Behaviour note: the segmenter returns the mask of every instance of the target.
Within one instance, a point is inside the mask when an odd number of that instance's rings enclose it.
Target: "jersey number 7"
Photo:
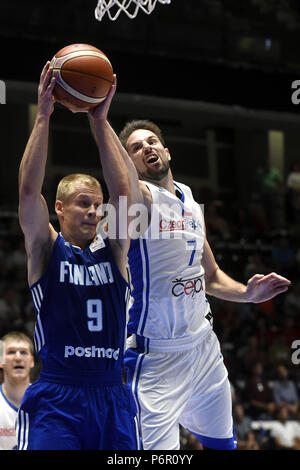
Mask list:
[[[188,246],[189,244],[188,250],[190,250],[191,249],[190,246],[192,246],[192,251],[190,258],[190,260],[188,266],[191,266],[193,264],[196,248],[196,240],[190,240],[188,241],[187,242]]]

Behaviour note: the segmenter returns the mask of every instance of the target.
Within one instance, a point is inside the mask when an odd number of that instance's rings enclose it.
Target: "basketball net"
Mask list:
[[[95,16],[97,20],[101,21],[106,12],[109,18],[109,19],[113,21],[117,19],[119,15],[122,11],[131,19],[135,18],[139,10],[140,9],[147,14],[151,14],[155,7],[158,2],[162,4],[170,4],[171,0],[98,0],[97,6],[95,10]]]

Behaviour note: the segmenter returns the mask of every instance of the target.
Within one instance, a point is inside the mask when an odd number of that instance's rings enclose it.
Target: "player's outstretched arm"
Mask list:
[[[42,71],[38,91],[38,103],[36,119],[22,158],[19,170],[19,214],[20,224],[24,234],[29,267],[29,283],[35,282],[39,276],[36,257],[40,258],[38,255],[39,251],[46,249],[45,245],[54,237],[54,230],[49,225],[49,215],[47,206],[45,201],[41,194],[44,179],[48,148],[49,120],[54,108],[54,101],[52,94],[55,83],[50,66],[50,62],[47,62]]]
[[[275,273],[271,273],[267,275],[257,274],[247,281],[247,285],[237,282],[220,269],[216,262],[207,240],[205,239],[202,264],[205,271],[206,289],[208,294],[224,300],[247,303],[260,303],[268,300],[279,294],[287,291],[291,282],[287,279]]]
[[[108,113],[115,90],[114,84],[108,96],[101,104],[89,111],[88,115],[91,129],[99,151],[102,169],[105,181],[109,194],[109,204],[113,206],[115,215],[113,225],[108,218],[108,234],[115,260],[121,273],[127,278],[126,264],[128,251],[130,242],[128,230],[130,220],[128,216],[128,209],[131,204],[131,187],[127,168],[123,159],[120,148],[115,138],[114,133],[107,120]]]
[[[111,138],[122,157],[127,168],[128,173],[130,181],[131,189],[131,198],[132,204],[144,204],[144,199],[142,190],[145,185],[140,181],[135,167],[132,161],[127,152],[121,143],[113,128],[111,126],[107,119],[108,112],[113,98],[115,94],[117,85],[117,78],[114,74],[114,81],[109,94],[104,102],[97,107],[97,111],[98,118],[104,120]],[[92,118],[94,113],[93,109],[89,114],[90,128],[91,126],[92,133],[98,146],[102,143],[98,141],[98,137],[95,126],[95,122]]]

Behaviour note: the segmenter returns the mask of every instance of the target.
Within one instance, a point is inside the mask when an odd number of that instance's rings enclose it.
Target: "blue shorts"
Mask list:
[[[18,450],[134,450],[139,449],[139,443],[136,416],[136,408],[129,388],[123,384],[109,386],[105,385],[99,386],[80,386],[57,384],[39,380],[29,386],[25,393],[21,406],[18,413],[17,422]]]

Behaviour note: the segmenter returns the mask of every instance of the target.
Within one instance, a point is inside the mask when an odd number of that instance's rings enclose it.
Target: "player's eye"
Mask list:
[[[85,199],[82,200],[78,203],[83,207],[88,207],[90,205],[90,201]]]
[[[133,152],[137,152],[141,147],[141,145],[139,144],[135,145],[133,148]]]

